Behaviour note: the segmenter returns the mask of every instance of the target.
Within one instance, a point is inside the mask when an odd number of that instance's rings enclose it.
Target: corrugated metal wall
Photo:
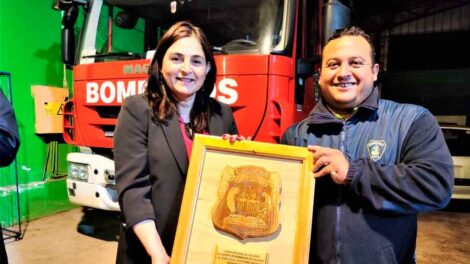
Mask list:
[[[387,60],[389,39],[391,36],[404,35],[410,35],[430,33],[457,31],[470,31],[470,4],[463,5],[448,9],[446,7],[446,1],[435,3],[431,0],[428,5],[424,5],[418,10],[406,10],[395,14],[394,20],[390,22],[391,25],[396,24],[397,25],[380,32],[380,50],[376,51],[379,53],[379,61],[383,70],[387,70]]]

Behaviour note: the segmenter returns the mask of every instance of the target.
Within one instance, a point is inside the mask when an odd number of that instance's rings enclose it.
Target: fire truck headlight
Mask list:
[[[84,164],[74,163],[69,163],[68,166],[68,177],[72,179],[83,181],[87,181],[88,179],[88,166]]]
[[[87,167],[85,166],[80,166],[78,176],[79,179],[84,180],[86,181],[88,178]]]

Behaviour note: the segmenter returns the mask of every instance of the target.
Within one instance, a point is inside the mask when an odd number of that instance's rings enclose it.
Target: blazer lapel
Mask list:
[[[168,121],[166,125],[162,123],[162,129],[167,142],[182,174],[186,178],[186,172],[188,168],[188,164],[189,162],[184,141],[181,134],[181,130],[180,130],[178,117],[175,113],[172,118]]]

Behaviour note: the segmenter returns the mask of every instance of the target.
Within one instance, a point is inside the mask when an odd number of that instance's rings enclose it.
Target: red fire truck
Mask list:
[[[73,98],[64,105],[64,138],[67,143],[80,147],[81,152],[68,154],[68,174],[67,185],[70,201],[79,205],[107,210],[119,210],[115,186],[113,152],[113,133],[121,104],[127,96],[143,92],[151,57],[159,38],[170,25],[179,20],[189,20],[204,30],[213,46],[218,70],[217,82],[212,96],[232,107],[241,135],[250,136],[255,140],[276,143],[289,125],[306,116],[315,103],[314,81],[314,65],[319,56],[322,41],[334,30],[345,26],[349,20],[349,9],[338,1],[282,0],[248,0],[226,1],[192,0],[105,0],[57,0],[54,7],[63,11],[62,52],[64,63],[73,69]],[[77,16],[79,21],[83,20],[78,45],[74,48]]]

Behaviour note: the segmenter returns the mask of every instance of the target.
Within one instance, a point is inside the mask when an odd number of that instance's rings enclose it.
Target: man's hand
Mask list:
[[[317,146],[308,146],[308,150],[313,153],[314,162],[314,166],[313,170],[315,179],[326,175],[330,175],[334,182],[338,184],[344,184],[345,182],[349,167],[349,163],[345,157],[342,152],[336,149],[328,148]]]

